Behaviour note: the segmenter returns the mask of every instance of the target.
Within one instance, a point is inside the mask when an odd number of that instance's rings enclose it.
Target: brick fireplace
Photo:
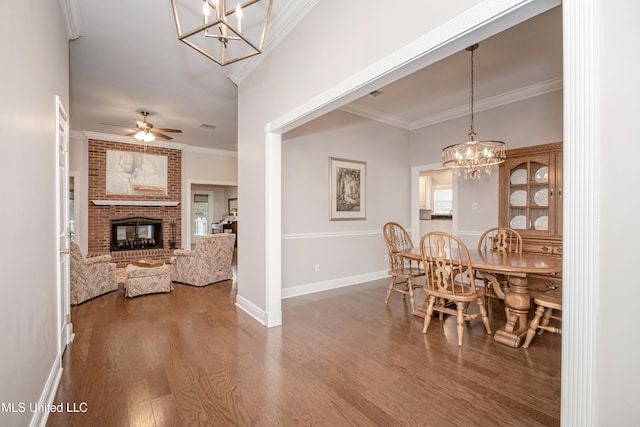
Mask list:
[[[110,254],[119,267],[138,259],[169,260],[175,248],[181,248],[181,168],[182,154],[180,150],[159,147],[152,144],[146,146],[90,139],[88,143],[89,167],[88,188],[88,255]],[[142,153],[154,156],[167,156],[167,174],[166,194],[151,193],[138,195],[122,194],[107,194],[107,150],[122,152]],[[153,219],[159,223],[161,240],[151,248],[141,245],[125,249],[111,250],[112,232],[112,223],[133,218],[146,218]]]

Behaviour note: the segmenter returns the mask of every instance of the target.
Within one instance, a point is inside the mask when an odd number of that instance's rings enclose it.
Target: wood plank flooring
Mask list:
[[[422,320],[411,316],[407,303],[396,293],[385,306],[386,279],[283,301],[283,327],[266,328],[234,306],[235,296],[231,280],[200,288],[176,283],[172,293],[126,298],[122,289],[71,308],[76,336],[63,358],[64,371],[54,403],[86,405],[86,413],[51,413],[46,426],[406,426],[552,426],[560,424],[560,335],[546,333],[536,338],[529,349],[514,349],[494,342],[493,337],[485,334],[480,319],[465,327],[464,347],[456,346],[455,318],[434,319],[426,335],[421,334]],[[492,301],[490,313],[493,330],[505,321],[501,303]]]

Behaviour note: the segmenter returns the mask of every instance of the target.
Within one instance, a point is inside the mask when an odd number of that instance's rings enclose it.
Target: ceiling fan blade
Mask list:
[[[159,138],[160,138],[168,140],[172,140],[174,138],[169,137],[169,136],[162,133],[157,130],[158,129],[152,128],[150,131],[152,134]]]
[[[149,125],[149,124],[139,120],[136,120],[136,126],[141,129],[143,129]]]
[[[178,133],[182,133],[182,131],[178,129],[162,128],[153,128],[156,130],[163,132],[169,132]]]

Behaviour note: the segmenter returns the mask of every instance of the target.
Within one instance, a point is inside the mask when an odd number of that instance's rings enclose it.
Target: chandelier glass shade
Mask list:
[[[464,178],[479,178],[482,172],[489,174],[491,173],[491,166],[505,162],[505,143],[501,141],[475,141],[476,134],[474,127],[474,70],[473,55],[479,44],[475,44],[465,49],[471,52],[471,127],[469,135],[469,141],[445,147],[442,151],[442,162],[443,166],[451,168],[455,170],[459,177],[464,170]]]
[[[464,170],[464,178],[479,178],[481,172],[491,174],[491,166],[504,162],[505,158],[505,143],[500,141],[475,141],[472,136],[470,141],[445,147],[442,152],[442,162],[444,166],[454,169],[459,177]]]
[[[224,66],[262,53],[267,28],[269,23],[273,0],[251,0],[227,10],[226,0],[171,0],[178,39],[220,65]],[[185,32],[182,28],[189,28]]]

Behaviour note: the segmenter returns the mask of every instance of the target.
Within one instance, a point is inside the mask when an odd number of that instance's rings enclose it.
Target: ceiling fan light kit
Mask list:
[[[474,52],[478,47],[477,43],[465,49],[471,53],[471,120],[469,136],[470,140],[466,142],[452,145],[445,147],[442,151],[442,164],[446,167],[453,168],[459,177],[464,169],[464,178],[479,178],[482,171],[489,175],[491,172],[491,166],[505,162],[505,143],[501,141],[475,141],[476,134],[474,127]]]
[[[155,140],[156,139],[154,135],[150,132],[143,130],[141,130],[135,134],[134,138],[140,141],[147,142],[151,142]]]
[[[249,0],[242,4],[238,3],[234,8],[227,10],[225,0],[171,0],[178,39],[215,62],[223,66],[254,56],[262,52],[266,33],[274,0]],[[182,27],[191,29],[183,32]]]
[[[140,111],[143,117],[142,121],[136,119],[136,128],[130,128],[131,132],[126,136],[133,136],[136,140],[147,143],[152,142],[157,138],[168,140],[174,139],[165,134],[165,132],[170,133],[181,133],[182,131],[178,129],[162,128],[155,128],[152,123],[147,122],[147,117],[151,114],[147,111]],[[105,125],[121,127],[125,128],[129,128],[128,126],[106,123],[101,123]]]

